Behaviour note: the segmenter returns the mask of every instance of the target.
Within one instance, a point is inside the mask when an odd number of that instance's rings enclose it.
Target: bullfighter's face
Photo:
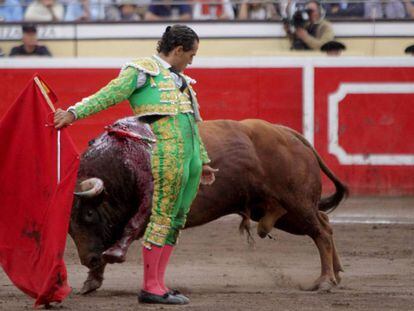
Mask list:
[[[184,51],[183,46],[180,46],[176,47],[173,51],[174,59],[174,63],[172,64],[171,65],[180,72],[184,70],[188,65],[192,64],[193,58],[196,56],[198,49],[199,44],[197,40],[195,40],[192,49],[188,51]]]

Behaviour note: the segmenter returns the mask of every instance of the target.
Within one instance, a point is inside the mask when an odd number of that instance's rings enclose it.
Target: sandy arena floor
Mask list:
[[[304,292],[299,289],[300,285],[306,285],[318,277],[320,269],[319,256],[311,238],[291,235],[274,229],[273,234],[276,240],[255,238],[256,244],[254,249],[247,245],[245,237],[241,237],[238,232],[239,216],[229,216],[204,226],[184,231],[179,246],[174,254],[168,272],[168,284],[188,295],[192,302],[186,306],[158,306],[138,305],[136,296],[141,280],[141,259],[138,242],[131,248],[127,262],[121,265],[112,265],[107,268],[105,281],[101,289],[87,296],[81,296],[77,294],[86,276],[87,269],[80,265],[73,242],[69,239],[65,256],[73,292],[63,303],[55,308],[62,310],[218,310],[407,310],[414,310],[414,198],[362,198],[350,199],[331,215],[336,243],[345,271],[341,284],[330,293]],[[32,308],[33,301],[14,287],[2,271],[0,271],[0,310],[27,310]]]

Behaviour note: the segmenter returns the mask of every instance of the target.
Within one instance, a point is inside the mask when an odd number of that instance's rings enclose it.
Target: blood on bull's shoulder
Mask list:
[[[152,138],[151,133],[146,126],[135,122],[133,124],[127,117],[108,128],[106,132],[97,138],[91,141],[88,148],[82,156],[79,170],[74,202],[71,218],[70,233],[77,246],[82,263],[91,268],[102,265],[101,254],[121,237],[123,229],[128,221],[136,212],[145,192],[152,191],[152,179],[150,165],[149,142]],[[146,143],[140,143],[137,138],[140,135],[146,138]],[[149,189],[143,189],[142,185],[147,185]]]

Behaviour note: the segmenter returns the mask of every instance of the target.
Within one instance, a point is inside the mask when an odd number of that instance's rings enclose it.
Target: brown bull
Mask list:
[[[340,282],[339,272],[343,270],[334,243],[328,217],[325,212],[334,209],[347,194],[347,189],[327,167],[311,145],[298,133],[286,127],[275,125],[259,120],[232,121],[224,120],[203,122],[200,127],[200,132],[212,162],[212,167],[216,167],[220,170],[216,175],[216,182],[211,186],[202,186],[191,208],[186,224],[186,228],[204,224],[226,215],[237,214],[242,216],[241,228],[248,229],[250,219],[258,222],[258,235],[263,238],[275,227],[293,234],[306,235],[311,237],[319,250],[322,267],[320,276],[310,289],[329,289]],[[90,268],[88,279],[85,282],[82,293],[90,292],[100,287],[102,283],[105,264],[100,257],[103,251],[115,241],[122,231],[118,223],[126,223],[128,219],[137,209],[136,198],[130,201],[134,203],[127,212],[114,211],[107,199],[83,202],[77,201],[73,210],[70,233],[77,245],[82,262]],[[90,224],[83,225],[82,215],[90,215],[92,208],[95,213],[105,214],[106,219],[110,218],[107,214],[116,213],[116,223],[111,223],[108,219],[100,230],[90,231]],[[335,185],[336,191],[331,197],[321,199],[322,187],[320,169],[324,172]],[[105,185],[107,196],[111,196],[111,191],[117,191],[113,185]],[[81,159],[81,168],[88,166],[87,157]],[[100,176],[79,176],[80,179],[96,177],[106,180]],[[91,170],[89,167],[87,171],[99,174],[99,170]],[[94,258],[93,265],[88,262],[88,258]],[[107,152],[108,148],[97,148],[103,152]],[[96,232],[106,232],[101,237]]]

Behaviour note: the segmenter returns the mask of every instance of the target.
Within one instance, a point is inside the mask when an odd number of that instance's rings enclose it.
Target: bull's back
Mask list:
[[[230,159],[236,159],[240,156],[249,160],[243,162],[242,168],[245,170],[248,165],[253,171],[255,167],[258,174],[264,171],[264,177],[266,181],[275,184],[285,184],[293,182],[300,183],[318,181],[320,172],[318,163],[311,149],[306,146],[298,139],[293,130],[285,126],[273,124],[263,120],[255,119],[247,119],[242,121],[222,120],[209,121],[201,123],[201,132],[203,140],[206,143],[208,151],[214,156],[215,154],[222,155],[229,152],[223,143],[223,137],[234,148],[228,148],[232,150]],[[315,180],[309,179],[309,172],[312,176]]]
[[[294,134],[293,130],[284,126],[274,124],[261,120],[249,120],[240,121],[248,130],[251,139],[265,168],[265,171],[268,172],[269,182],[273,181],[274,186],[283,185],[289,185],[293,190],[296,186],[305,185],[314,182],[319,182],[320,176],[319,166],[312,150],[305,146]]]
[[[297,195],[308,187],[309,191],[305,190],[309,195],[317,197],[320,191],[313,186],[320,183],[320,172],[318,162],[311,150],[306,146],[294,135],[294,131],[284,126],[273,124],[263,120],[253,119],[248,119],[241,121],[237,121],[221,120],[204,122],[201,126],[206,139],[207,144],[211,141],[214,146],[220,145],[218,140],[221,135],[227,136],[231,141],[236,133],[244,138],[245,145],[250,147],[245,150],[239,146],[232,158],[236,157],[247,152],[250,163],[245,165],[238,173],[243,175],[247,171],[246,166],[264,183],[276,193],[279,195]],[[216,153],[213,146],[213,154]],[[213,136],[219,132],[220,135]]]

